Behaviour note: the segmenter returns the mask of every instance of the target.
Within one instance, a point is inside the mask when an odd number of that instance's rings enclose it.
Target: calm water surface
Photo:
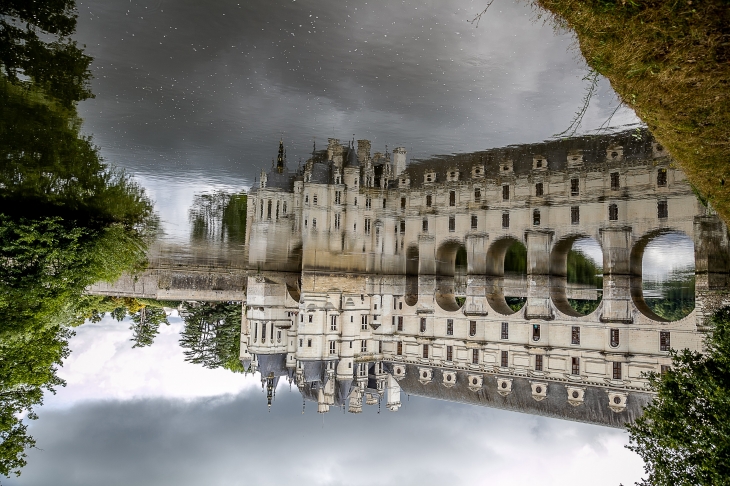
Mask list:
[[[627,484],[642,477],[642,460],[624,447],[629,438],[622,426],[634,420],[650,398],[640,374],[669,364],[668,347],[698,347],[702,289],[695,243],[717,237],[702,224],[715,221],[668,155],[601,78],[574,137],[560,138],[584,103],[587,70],[571,33],[559,30],[523,2],[495,2],[477,25],[470,22],[487,4],[468,1],[428,2],[206,2],[79,2],[75,39],[90,57],[95,97],[78,103],[83,133],[91,136],[105,162],[126,171],[152,201],[156,222],[147,225],[147,268],[113,283],[89,283],[68,355],[56,374],[67,383],[45,399],[27,430],[37,440],[20,475],[7,484],[435,484],[445,482],[465,484],[578,484],[589,474],[592,484]]]

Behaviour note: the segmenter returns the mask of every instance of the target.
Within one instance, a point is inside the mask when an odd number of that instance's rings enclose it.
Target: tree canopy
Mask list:
[[[657,395],[645,409],[642,417],[629,427],[630,441],[628,448],[639,454],[645,462],[645,472],[649,475],[639,483],[645,485],[713,485],[728,484],[730,476],[730,307],[719,311],[712,319],[712,331],[706,335],[704,353],[685,350],[671,352],[673,366],[662,375],[651,373],[649,377],[650,386]]]
[[[185,327],[181,334],[180,344],[184,351],[186,361],[202,365],[207,368],[225,368],[235,372],[240,372],[244,371],[239,360],[240,350],[240,335],[242,312],[241,303],[229,302],[212,303],[183,303]]]

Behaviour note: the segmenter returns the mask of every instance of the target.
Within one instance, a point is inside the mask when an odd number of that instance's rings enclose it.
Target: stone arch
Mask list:
[[[600,247],[600,242],[592,236],[584,233],[576,233],[567,235],[561,238],[554,244],[550,254],[550,294],[551,300],[557,309],[562,313],[568,316],[575,317],[585,317],[587,316],[578,312],[569,304],[567,289],[568,285],[567,279],[568,275],[567,269],[568,255],[573,246],[576,241],[586,238],[590,238],[597,242]],[[599,311],[600,306],[592,312],[586,315],[592,315]]]
[[[513,244],[518,243],[524,245],[523,241],[513,236],[505,236],[494,241],[487,250],[485,292],[490,307],[496,312],[503,315],[510,315],[524,311],[524,307],[519,311],[514,311],[508,304],[505,295],[505,270],[504,272],[505,257],[509,249]]]
[[[465,296],[459,296],[457,290],[457,283],[455,278],[447,276],[437,277],[434,295],[434,299],[439,307],[443,310],[449,312],[457,312],[464,304],[465,300]]]
[[[464,244],[461,240],[453,239],[449,239],[440,244],[436,252],[436,274],[444,276],[454,276],[456,273],[456,266],[457,254],[461,252],[466,253],[466,248]]]
[[[641,236],[631,248],[629,270],[631,274],[630,285],[631,298],[636,308],[646,317],[657,322],[670,322],[669,320],[656,314],[647,303],[644,295],[643,272],[643,263],[645,250],[650,243],[662,236],[673,234],[683,235],[687,237],[694,243],[693,237],[680,229],[672,228],[663,228],[651,231]],[[696,271],[696,262],[695,264],[695,273]]]

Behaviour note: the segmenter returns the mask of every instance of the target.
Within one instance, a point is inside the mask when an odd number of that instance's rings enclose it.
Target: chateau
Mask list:
[[[364,139],[346,146],[331,138],[326,151],[315,152],[299,172],[288,171],[281,143],[277,163],[248,194],[247,237],[249,265],[260,274],[248,277],[241,341],[241,359],[260,373],[272,396],[279,378],[288,376],[322,413],[334,406],[347,406],[352,413],[384,400],[390,411],[399,409],[402,392],[616,426],[635,419],[649,398],[644,373],[670,366],[669,348],[701,349],[704,315],[726,295],[729,251],[726,227],[697,198],[666,152],[645,133],[632,132],[609,136],[557,141],[441,158],[407,165],[404,148],[370,156],[370,143]],[[681,232],[695,240],[696,308],[686,318],[670,322],[653,313],[643,298],[641,280],[643,251],[651,240],[668,232]],[[572,288],[566,281],[566,256],[577,238],[595,238],[603,252],[603,293],[598,309],[584,316],[570,307],[568,298],[596,298],[594,290]],[[527,271],[524,281],[504,274],[505,252],[516,241],[527,248]],[[506,303],[509,296],[525,297],[526,304],[516,312]],[[458,252],[466,253],[466,269],[456,267]]]

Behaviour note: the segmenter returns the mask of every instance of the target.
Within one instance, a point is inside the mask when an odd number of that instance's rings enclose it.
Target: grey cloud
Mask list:
[[[466,22],[479,8],[468,2],[410,2],[394,4],[383,0],[350,4],[328,0],[315,3],[286,1],[226,3],[216,2],[144,2],[111,4],[97,0],[80,6],[79,37],[94,57],[96,99],[81,105],[87,126],[112,162],[138,170],[205,165],[253,178],[257,167],[268,165],[280,133],[284,131],[291,161],[311,151],[311,138],[339,137],[349,139],[352,133],[375,140],[374,147],[405,145],[416,155],[483,149],[492,146],[541,140],[567,126],[581,99],[583,65],[569,49],[570,36],[554,36],[550,28],[531,21],[531,12],[525,5],[505,2],[490,10],[478,29]]]
[[[66,411],[44,408],[31,428],[40,448],[29,453],[29,464],[20,479],[10,479],[8,485],[82,485],[151,484],[157,485],[240,484],[402,484],[481,484],[512,472],[515,478],[524,478],[525,471],[517,470],[531,458],[560,465],[587,449],[600,450],[602,436],[621,437],[622,431],[503,411],[410,397],[398,413],[378,412],[376,406],[368,407],[362,415],[343,414],[339,409],[322,416],[315,413],[314,404],[308,402],[306,414],[301,414],[301,396],[280,388],[271,413],[267,413],[264,396],[260,393],[195,401],[191,403],[168,400],[85,403]],[[617,476],[630,480],[632,471],[619,469],[592,484],[614,484]],[[554,471],[545,471],[543,484],[550,484]]]

